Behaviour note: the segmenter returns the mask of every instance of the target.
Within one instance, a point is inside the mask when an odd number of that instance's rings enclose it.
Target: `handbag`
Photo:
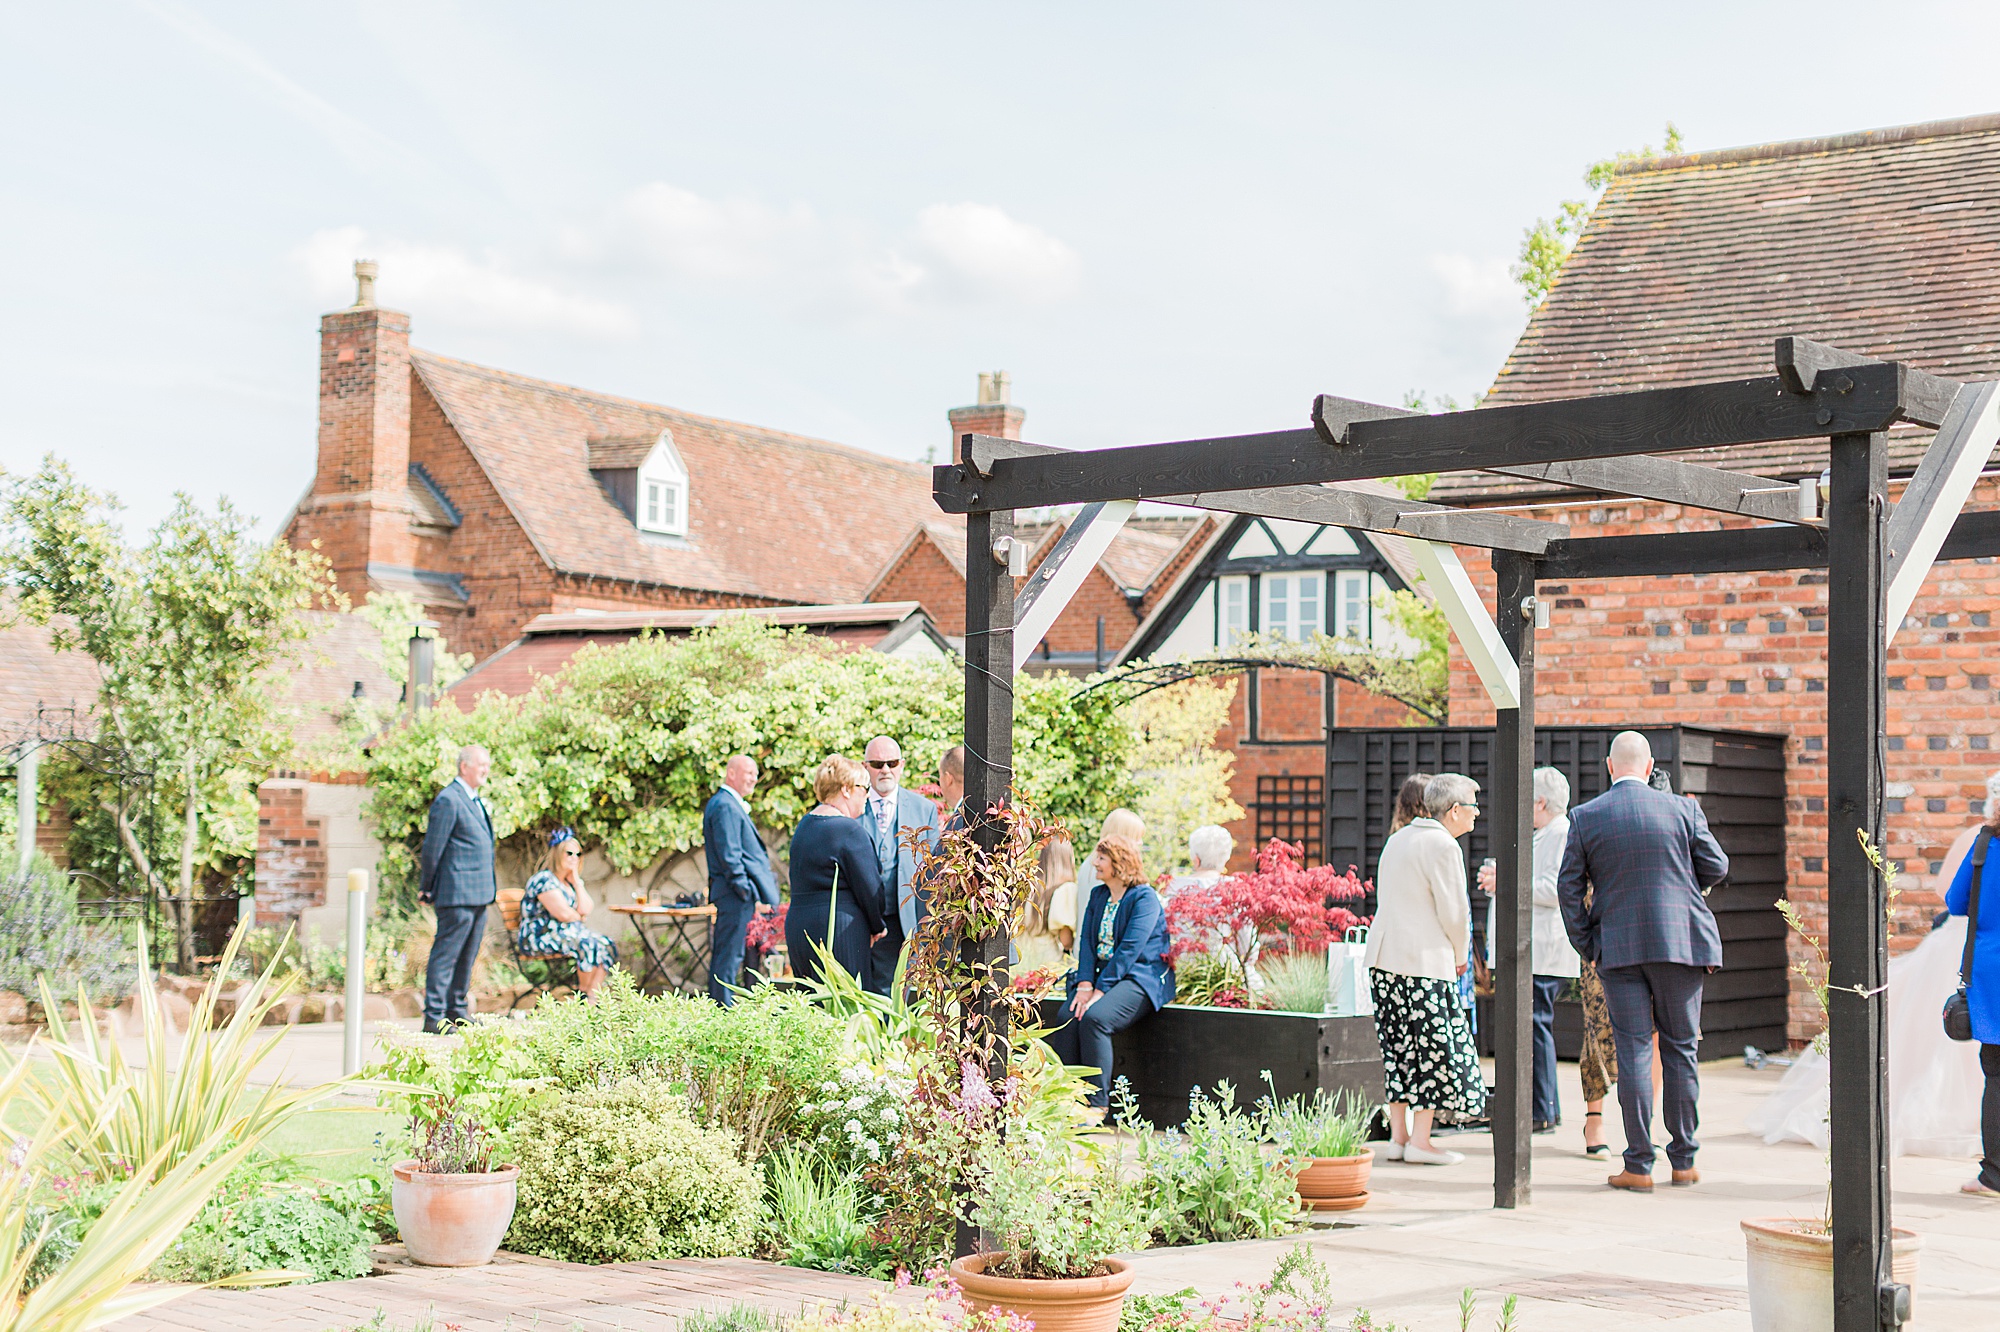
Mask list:
[[[1329,945],[1329,1015],[1349,1017],[1370,1016],[1375,1011],[1365,960],[1368,927],[1352,927],[1345,932],[1344,940]]]
[[[1942,1017],[1945,1034],[1954,1041],[1970,1042],[1974,1039],[1969,1000],[1968,988],[1974,962],[1981,881],[1983,874],[1983,865],[1992,837],[1991,828],[1981,828],[1970,854],[1973,871],[1970,889],[1966,938],[1961,964],[1959,985],[1945,1002]]]

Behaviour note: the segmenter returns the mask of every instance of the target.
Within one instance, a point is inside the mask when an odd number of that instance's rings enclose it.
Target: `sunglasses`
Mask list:
[[[900,758],[885,760],[866,760],[866,765],[871,768],[879,770],[886,770],[900,767],[904,761]]]

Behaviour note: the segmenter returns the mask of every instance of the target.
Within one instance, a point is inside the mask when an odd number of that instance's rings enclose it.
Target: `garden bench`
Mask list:
[[[519,940],[519,928],[524,891],[516,887],[498,890],[497,900],[501,910],[510,952],[517,970],[528,982],[530,989],[516,996],[509,1007],[511,1011],[530,995],[543,994],[553,995],[555,990],[565,988],[574,992],[579,988],[575,960],[566,954],[522,952]],[[527,967],[530,962],[540,964],[543,979],[537,980]]]

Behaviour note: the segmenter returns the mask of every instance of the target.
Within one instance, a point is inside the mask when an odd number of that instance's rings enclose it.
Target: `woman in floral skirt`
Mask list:
[[[522,954],[565,954],[576,961],[579,988],[586,998],[594,996],[618,958],[615,944],[607,936],[592,930],[583,923],[596,905],[582,882],[580,871],[581,844],[567,826],[551,834],[545,865],[528,881],[523,894],[517,940]]]
[[[1470,908],[1463,855],[1456,839],[1470,831],[1478,815],[1477,784],[1463,775],[1447,773],[1434,776],[1425,787],[1425,814],[1396,831],[1383,846],[1376,875],[1377,907],[1366,948],[1391,1121],[1390,1159],[1430,1165],[1452,1165],[1464,1160],[1461,1154],[1436,1148],[1430,1138],[1433,1117],[1442,1109],[1467,1118],[1485,1114],[1486,1090],[1467,1016],[1459,1001],[1457,980],[1469,964]]]

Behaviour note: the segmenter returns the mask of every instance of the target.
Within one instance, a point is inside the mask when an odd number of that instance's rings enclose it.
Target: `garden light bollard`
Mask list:
[[[367,875],[366,869],[354,868],[348,872],[347,953],[344,1016],[343,1077],[358,1073],[362,1065]]]

